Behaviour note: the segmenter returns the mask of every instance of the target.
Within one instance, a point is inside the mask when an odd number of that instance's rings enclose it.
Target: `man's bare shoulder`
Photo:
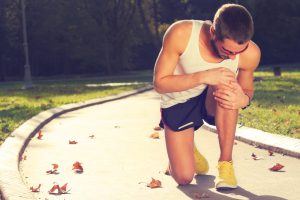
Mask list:
[[[191,32],[192,26],[192,20],[179,20],[181,21],[177,21],[172,24],[171,24],[166,33],[173,33],[181,35],[183,34],[183,35],[189,32]]]
[[[257,44],[256,44],[252,41],[250,41],[249,44],[248,49],[244,52],[240,54],[239,64],[239,68],[241,69],[254,71],[258,65],[260,61],[261,56],[261,52],[260,49]]]
[[[184,50],[188,42],[189,38],[191,34],[192,28],[193,25],[191,20],[182,20],[174,23],[168,28],[164,36],[163,41],[165,47],[168,46],[175,46],[177,50],[178,48],[179,53],[182,53]]]

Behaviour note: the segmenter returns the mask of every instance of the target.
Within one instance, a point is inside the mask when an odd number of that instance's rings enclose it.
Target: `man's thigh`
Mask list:
[[[193,153],[194,143],[194,128],[189,128],[182,131],[175,132],[170,129],[166,127],[165,128],[165,133],[166,143],[169,159],[171,166],[172,171],[176,173],[182,172],[184,171],[188,173],[194,173],[194,157]]]

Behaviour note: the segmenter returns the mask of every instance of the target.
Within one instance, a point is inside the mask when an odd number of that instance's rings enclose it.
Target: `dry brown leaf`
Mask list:
[[[159,139],[160,137],[158,132],[155,132],[151,134],[150,137],[151,138],[155,139]]]
[[[193,194],[193,198],[196,199],[211,198],[207,195],[209,194],[204,193],[200,194],[202,193],[194,192]]]
[[[152,189],[156,188],[160,188],[161,186],[161,181],[157,180],[156,181],[153,177],[151,182],[147,184],[147,187],[150,187]]]
[[[269,156],[273,156],[274,152],[270,150],[268,150]]]
[[[264,159],[262,157],[258,157],[256,154],[252,153],[252,155],[251,155],[254,160],[259,160]]]
[[[21,159],[21,160],[25,161],[27,158],[26,154],[25,156],[24,154]]]
[[[78,161],[74,163],[73,166],[73,171],[74,169],[76,173],[82,173],[83,172],[83,168],[80,162],[78,162]]]
[[[57,172],[58,166],[58,164],[52,164],[53,168],[53,169],[46,171],[47,174],[59,174],[58,170]]]
[[[30,189],[32,192],[39,192],[40,190],[41,184],[39,184],[38,187],[34,188],[35,187],[31,186]]]
[[[39,130],[37,138],[40,140],[42,139],[43,135],[41,130]]]
[[[268,168],[272,171],[277,171],[281,170],[284,166],[278,163],[277,164],[270,168]]]
[[[74,140],[73,141],[69,140],[69,144],[77,144],[78,142]]]
[[[58,184],[53,185],[53,187],[47,192],[50,194],[59,195],[68,193],[70,190],[71,189],[67,190],[67,184],[69,183],[65,183],[61,188]]]
[[[155,131],[159,131],[163,129],[162,128],[158,126],[154,128]]]
[[[165,175],[169,175],[167,176],[171,175],[168,167],[165,172]]]
[[[93,135],[88,136],[92,139],[94,139],[95,136]]]

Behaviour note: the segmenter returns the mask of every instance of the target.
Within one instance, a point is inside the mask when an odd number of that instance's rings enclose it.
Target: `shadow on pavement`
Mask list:
[[[254,199],[252,200],[288,200],[288,199],[280,197],[278,197],[270,195],[256,195],[240,187],[236,188],[238,189],[233,190],[221,191],[221,193],[228,194],[232,194],[241,196],[249,198],[250,200]]]
[[[211,189],[215,187],[215,183],[214,182],[215,176],[209,175],[197,175],[195,177],[197,184],[192,184],[184,186],[178,186],[179,191],[180,190],[192,199],[200,199],[198,198],[194,195],[200,194],[201,195],[205,193],[208,197],[209,199],[220,200],[237,200],[241,199],[260,200],[287,200],[287,199],[279,197],[268,195],[261,195],[263,196],[256,195],[240,187],[237,187],[239,188],[233,190],[217,191],[214,188],[212,192]],[[237,196],[235,197],[231,197],[233,196]]]

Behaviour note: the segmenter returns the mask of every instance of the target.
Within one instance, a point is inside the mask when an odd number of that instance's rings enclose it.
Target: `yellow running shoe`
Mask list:
[[[194,143],[194,151],[195,165],[196,165],[195,167],[195,171],[197,175],[204,174],[206,174],[208,172],[209,168],[208,162],[207,161],[203,155],[198,151]]]
[[[217,179],[216,185],[216,189],[219,190],[232,189],[237,188],[237,181],[234,172],[233,164],[232,161],[219,161],[218,163],[218,167],[219,175]]]

